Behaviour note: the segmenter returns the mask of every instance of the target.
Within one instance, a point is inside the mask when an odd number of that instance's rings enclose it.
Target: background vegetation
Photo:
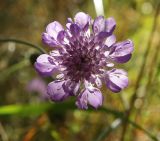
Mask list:
[[[133,40],[135,45],[135,49],[131,61],[123,66],[129,73],[130,82],[129,87],[119,94],[114,94],[107,90],[104,85],[102,90],[105,97],[103,107],[97,110],[90,109],[86,111],[82,111],[77,109],[74,103],[74,99],[58,104],[52,103],[45,99],[43,95],[37,92],[31,92],[27,91],[28,84],[34,79],[40,78],[34,70],[33,64],[37,55],[41,53],[42,49],[48,49],[41,41],[41,35],[48,23],[55,20],[65,24],[67,17],[73,17],[77,11],[83,11],[89,14],[94,18],[96,17],[96,11],[92,0],[0,0],[0,141],[83,141],[149,141],[153,140],[156,141],[160,140],[160,51],[160,9],[159,0],[103,0],[103,4],[105,17],[113,16],[117,22],[117,26],[115,33],[119,41],[129,38]],[[46,83],[51,78],[42,78]]]

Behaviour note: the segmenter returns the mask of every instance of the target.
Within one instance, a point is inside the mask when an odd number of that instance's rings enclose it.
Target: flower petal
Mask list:
[[[82,90],[82,91],[78,97],[77,98],[76,104],[79,109],[88,109],[88,107],[87,102],[88,104],[87,98],[88,96],[86,91],[84,90]]]
[[[128,54],[126,55],[121,57],[117,57],[113,59],[115,62],[120,63],[124,63],[128,62],[131,58],[132,54]]]
[[[49,53],[50,55],[51,56],[57,61],[54,63],[58,65],[58,61],[59,62],[63,61],[61,59],[62,57],[59,50],[53,50]]]
[[[102,80],[98,77],[96,77],[95,80],[95,82],[98,88],[101,88],[102,86]]]
[[[88,105],[86,104],[89,104],[95,108],[97,108],[102,105],[103,97],[99,89],[95,88],[94,86],[91,92],[89,89],[84,89],[80,94],[78,97],[76,104],[78,107],[78,108],[83,109],[88,109]]]
[[[67,38],[67,32],[65,30],[61,30],[63,31],[60,31],[57,37],[58,42],[64,45],[69,44],[69,40]]]
[[[108,46],[106,47],[110,47],[116,42],[116,38],[115,35],[112,35],[110,36],[106,39],[104,44]]]
[[[107,80],[106,82],[107,86],[111,91],[116,92],[120,92],[120,91],[128,86],[128,79],[127,74],[124,70],[120,69],[113,69],[110,71],[108,71]]]
[[[43,33],[42,36],[42,41],[46,44],[51,47],[54,47],[58,45],[58,42],[52,37],[48,34],[47,33]]]
[[[52,57],[47,54],[44,54],[40,55],[37,59],[35,63],[35,67],[38,72],[42,75],[46,75],[47,76],[52,75],[52,72],[53,74],[56,70],[57,72],[57,68],[52,59]]]
[[[47,25],[46,29],[46,33],[47,32],[49,36],[54,37],[52,38],[57,39],[57,36],[60,31],[64,30],[62,26],[59,22],[55,21]]]
[[[105,20],[103,16],[99,16],[94,20],[93,25],[92,29],[93,27],[93,32],[96,34],[101,33],[99,32],[105,31]]]
[[[103,97],[100,90],[96,88],[94,88],[92,93],[91,90],[89,94],[88,92],[88,103],[92,106],[97,109],[99,106],[102,106]]]
[[[49,83],[47,88],[47,92],[51,100],[56,102],[65,100],[65,99],[69,97],[69,94],[64,91],[63,86],[65,82],[66,81],[54,81],[50,83]]]
[[[132,41],[131,40],[128,40],[114,44],[111,48],[110,55],[109,55],[112,59],[113,60],[117,62],[118,63],[124,63],[128,61],[131,57],[131,53],[133,52],[133,46],[134,46]]]
[[[80,83],[77,83],[73,81],[69,80],[67,80],[64,85],[64,91],[70,94],[71,95],[76,95],[77,91],[78,92],[80,85]]]
[[[88,25],[89,25],[91,19],[89,15],[83,12],[78,12],[75,16],[75,18],[74,19],[76,24],[82,29],[83,29]]]
[[[76,24],[71,24],[70,27],[70,31],[73,36],[78,36],[80,32],[80,27]]]
[[[110,17],[106,19],[105,23],[106,27],[106,31],[110,33],[111,34],[112,34],[116,26],[116,23],[114,18],[112,17]]]
[[[95,42],[102,41],[108,37],[109,36],[111,35],[107,32],[103,31],[99,33],[98,34],[95,38]]]
[[[51,47],[53,47],[59,45],[58,41],[57,40],[58,33],[63,30],[64,30],[62,26],[59,22],[55,21],[47,25],[46,29],[46,33],[43,33],[42,36],[42,41]]]

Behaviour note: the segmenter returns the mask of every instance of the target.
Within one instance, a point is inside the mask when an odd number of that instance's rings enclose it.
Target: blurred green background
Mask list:
[[[25,41],[40,46],[46,50],[49,50],[41,41],[41,34],[45,29],[46,25],[52,21],[56,20],[65,25],[67,17],[72,17],[79,11],[85,12],[95,18],[98,12],[95,8],[95,2],[100,3],[101,0],[12,0],[0,0],[0,141],[88,141],[156,141],[160,140],[160,52],[160,11],[159,0],[103,0],[104,13],[105,17],[113,16],[116,19],[117,25],[115,32],[118,42],[128,38],[132,39],[135,45],[135,48],[132,59],[126,64],[119,66],[128,71],[130,83],[128,88],[127,88],[119,94],[114,94],[107,90],[104,85],[102,90],[104,97],[104,102],[103,107],[97,110],[90,109],[86,111],[82,111],[77,109],[74,103],[75,98],[62,103],[52,103],[45,100],[42,95],[37,92],[31,92],[27,91],[28,83],[39,76],[35,71],[33,66],[36,56],[41,52],[24,44],[8,41],[12,38]],[[50,81],[50,78],[41,78],[46,82]]]

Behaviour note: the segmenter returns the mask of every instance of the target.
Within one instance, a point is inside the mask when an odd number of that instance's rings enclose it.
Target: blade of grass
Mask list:
[[[3,115],[16,115],[25,116],[36,115],[34,116],[38,115],[37,116],[48,110],[52,105],[53,104],[47,103],[43,103],[39,104],[34,104],[18,105],[19,104],[13,105],[1,106],[0,109],[0,113],[1,117]]]

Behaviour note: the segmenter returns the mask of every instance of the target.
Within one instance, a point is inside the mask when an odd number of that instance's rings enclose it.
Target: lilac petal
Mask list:
[[[66,28],[69,29],[70,29],[70,25],[74,23],[73,22],[71,18],[67,18]]]
[[[84,29],[86,26],[87,25],[89,24],[91,19],[89,15],[84,13],[85,12],[78,12],[75,16],[75,18],[74,19],[76,24],[82,29]]]
[[[62,101],[69,97],[69,94],[64,91],[63,86],[65,82],[66,81],[54,81],[50,83],[49,82],[47,89],[47,93],[52,101],[59,102],[57,101]]]
[[[128,54],[126,55],[121,57],[117,57],[113,59],[115,62],[120,63],[125,63],[129,61],[131,59],[132,55],[133,54]]]
[[[84,89],[77,98],[76,104],[79,109],[88,109],[88,107],[87,102],[88,104],[87,97],[88,97],[86,92]]]
[[[54,37],[52,38],[57,39],[57,36],[60,31],[64,30],[62,26],[59,22],[55,21],[49,24],[48,25],[46,29],[46,33],[47,32],[49,36]]]
[[[71,95],[76,95],[77,91],[78,92],[80,85],[80,83],[77,83],[73,81],[72,81],[69,80],[65,82],[64,87],[63,87],[65,92],[70,94]]]
[[[66,34],[64,30],[62,31],[61,31],[58,33],[57,40],[61,43],[65,42],[64,41],[65,34]]]
[[[107,45],[107,47],[111,47],[116,41],[116,39],[115,35],[112,35],[108,37],[105,41],[105,45]]]
[[[67,40],[67,35],[66,31],[62,30],[63,31],[60,31],[57,37],[58,42],[62,44],[68,44],[69,42],[68,38]]]
[[[116,26],[116,23],[114,18],[112,17],[108,18],[107,18],[105,22],[106,27],[106,31],[110,33],[111,34],[112,34]]]
[[[51,47],[54,47],[60,44],[57,42],[57,36],[60,31],[64,30],[62,26],[59,22],[55,21],[47,25],[46,29],[46,33],[43,33],[42,36],[42,40],[43,42]]]
[[[107,79],[106,83],[107,81],[107,86],[111,91],[116,92],[120,92],[120,91],[128,86],[128,79],[127,74],[124,70],[120,69],[112,69],[112,70],[107,72],[108,76],[107,75]]]
[[[114,44],[111,48],[111,51],[109,56],[115,61],[119,63],[124,63],[128,61],[131,57],[131,53],[133,52],[133,46],[134,46],[132,41],[131,40],[128,40]]]
[[[112,91],[112,92],[117,93],[121,91],[121,88],[116,85],[112,82],[111,81],[107,81],[107,83],[106,83],[108,88]]]
[[[78,36],[80,32],[80,27],[76,24],[71,24],[70,27],[70,31],[73,36]]]
[[[94,87],[93,87],[92,91],[91,91],[87,89],[83,90],[78,97],[76,104],[78,107],[78,108],[83,109],[88,109],[88,105],[86,104],[89,104],[95,108],[97,108],[102,105],[103,97],[99,89],[98,89]]]
[[[67,23],[73,23],[72,19],[71,18],[67,18]]]
[[[101,88],[102,86],[102,80],[98,77],[96,77],[95,82],[98,88]]]
[[[51,56],[50,56],[47,54],[43,54],[41,55],[37,58],[37,59],[35,63],[35,67],[38,72],[42,75],[46,75],[47,76],[52,75],[53,72],[57,70],[56,66],[53,61]]]
[[[60,54],[59,50],[52,50],[51,52],[50,50],[50,54],[53,58],[54,57],[60,56]]]
[[[110,34],[107,32],[103,31],[99,33],[98,34],[95,39],[96,43],[98,41],[102,41],[107,38]]]
[[[93,27],[93,32],[96,34],[101,33],[99,32],[105,31],[105,20],[103,16],[99,16],[94,20],[93,25],[92,29]]]
[[[103,97],[100,90],[96,88],[95,89],[94,87],[93,92],[88,93],[88,103],[92,106],[97,109],[99,106],[102,106]]]
[[[91,83],[95,83],[98,88],[101,88],[102,86],[102,78],[98,76],[92,74],[92,76],[90,78],[89,82]],[[84,87],[88,87],[87,88],[91,86],[84,85],[86,86]]]
[[[52,38],[49,34],[45,33],[43,33],[42,36],[42,40],[43,42],[51,47],[57,46],[58,44],[58,43],[54,38],[53,40],[53,36]]]

